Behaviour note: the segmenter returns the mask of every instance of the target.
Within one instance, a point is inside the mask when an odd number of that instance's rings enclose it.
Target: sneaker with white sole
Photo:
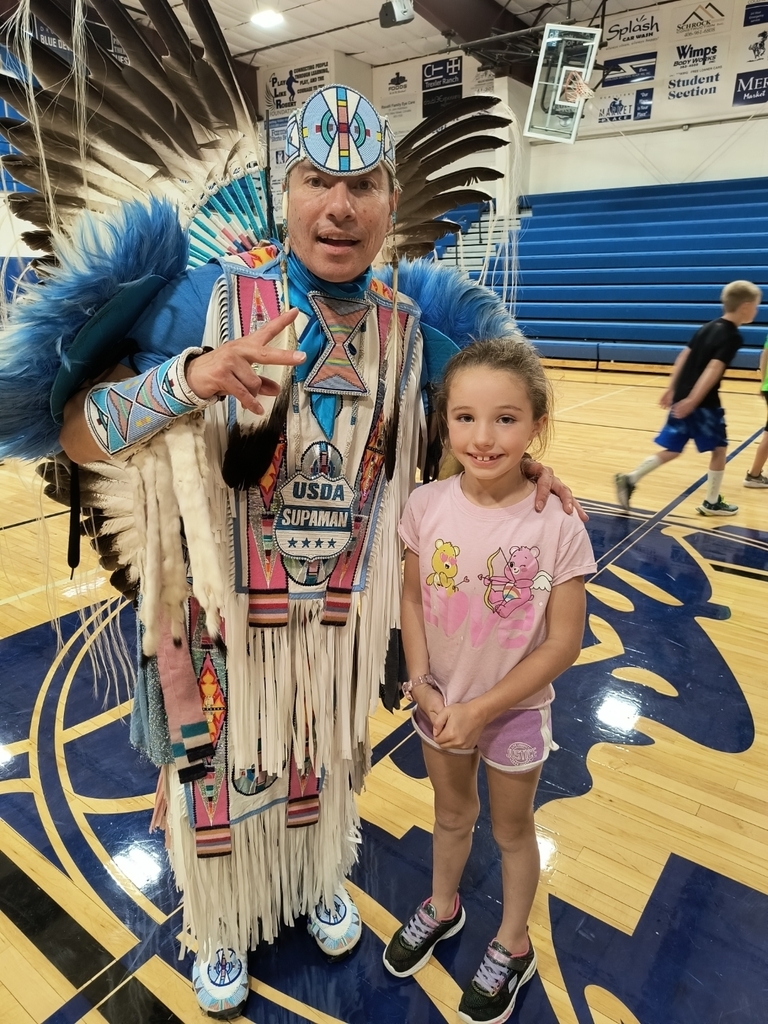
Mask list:
[[[630,501],[636,485],[631,482],[627,474],[619,473],[614,476],[618,504],[628,512],[630,509]]]
[[[738,511],[738,506],[726,503],[720,494],[716,503],[711,503],[706,500],[702,501],[701,505],[696,507],[697,512],[704,516],[734,516]]]
[[[353,949],[360,940],[362,929],[360,914],[352,898],[343,886],[339,886],[335,893],[332,907],[328,907],[322,899],[317,904],[314,909],[308,916],[308,930],[324,953],[332,959],[343,957]]]
[[[530,950],[522,957],[514,957],[498,941],[492,940],[474,977],[463,993],[458,1009],[458,1017],[469,1024],[501,1024],[511,1016],[520,988],[531,979],[536,970],[537,962],[533,947],[529,940]]]
[[[747,472],[742,486],[749,488],[768,488],[768,478],[761,473],[754,476]]]
[[[219,948],[212,960],[201,960],[199,954],[192,967],[192,980],[199,1006],[209,1017],[219,1020],[230,1020],[241,1016],[247,999],[249,988],[246,953],[237,953],[231,948],[227,949]]]
[[[388,944],[383,955],[384,966],[391,974],[401,978],[410,976],[426,965],[431,956],[437,942],[452,936],[461,930],[465,921],[465,912],[457,897],[455,913],[449,920],[438,920],[434,905],[428,900],[420,905],[405,925],[398,929]]]

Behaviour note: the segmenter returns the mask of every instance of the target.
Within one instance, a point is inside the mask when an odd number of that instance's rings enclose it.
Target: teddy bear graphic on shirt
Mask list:
[[[488,574],[478,574],[478,578],[485,587],[484,601],[487,607],[497,614],[507,619],[516,610],[532,600],[532,591],[538,589],[551,591],[552,579],[551,575],[544,571],[540,571],[538,561],[539,547],[511,547],[508,560],[500,547],[487,559]],[[500,556],[505,559],[501,575],[494,574],[494,563]]]
[[[457,559],[461,549],[448,541],[435,539],[435,550],[431,557],[432,572],[426,577],[426,586],[444,589],[448,595],[454,594],[462,583],[468,583],[470,578],[466,576],[462,579],[457,581],[458,565]]]

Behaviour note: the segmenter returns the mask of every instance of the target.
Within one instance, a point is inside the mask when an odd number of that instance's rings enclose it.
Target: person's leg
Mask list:
[[[754,457],[751,469],[746,475],[743,486],[757,488],[768,487],[768,480],[763,476],[762,471],[768,456],[768,420],[767,422],[756,451]],[[762,394],[768,405],[768,391],[763,391]]]
[[[480,809],[477,787],[478,751],[468,755],[458,755],[434,748],[424,743],[423,748],[425,762],[434,793],[435,822],[433,833],[433,880],[431,900],[440,920],[454,915],[459,882],[471,849],[473,829]]]
[[[535,973],[537,964],[535,952],[528,938],[527,922],[537,887],[540,867],[533,812],[533,800],[541,769],[541,763],[528,772],[510,773],[490,766],[486,763],[493,832],[501,853],[502,865],[503,915],[496,938],[491,941],[473,978],[463,993],[458,1009],[460,1019],[471,1024],[506,1020],[513,1010],[519,990]]]
[[[633,470],[627,473],[616,474],[615,481],[618,503],[628,511],[631,497],[640,479],[660,466],[666,464],[679,456],[680,452],[662,449],[657,453],[648,457]]]
[[[436,943],[455,934],[464,926],[465,913],[458,896],[458,885],[471,848],[472,831],[479,812],[477,785],[478,750],[468,754],[455,754],[440,750],[422,739],[424,758],[434,791],[435,823],[433,834],[433,865],[432,894],[415,911],[409,920],[394,933],[383,954],[383,962],[388,971],[398,977],[406,977],[415,973],[429,961]]]
[[[720,407],[714,409],[708,408],[697,409],[690,416],[695,419],[694,439],[700,453],[710,452],[706,497],[696,509],[700,514],[708,516],[729,516],[737,514],[738,506],[729,504],[722,498],[721,489],[726,464],[727,446],[727,434],[724,410]]]
[[[679,456],[680,452],[663,449],[653,455],[648,457],[633,470],[626,475],[633,484],[637,484],[640,479],[660,466],[665,464],[673,460]]]
[[[630,507],[630,500],[639,480],[652,471],[678,457],[690,438],[688,418],[677,419],[669,415],[665,424],[654,440],[661,450],[646,459],[630,472],[615,474],[615,483],[618,503],[627,511]]]
[[[496,939],[515,956],[523,956],[529,947],[526,927],[539,879],[540,863],[534,823],[533,801],[542,767],[523,773],[508,773],[486,766],[494,837],[500,850],[502,865],[503,915]]]
[[[755,453],[752,466],[745,481],[745,486],[768,486],[766,483],[758,482],[762,476],[762,471],[768,456],[768,426],[762,433],[761,438]]]
[[[706,501],[711,504],[716,504],[719,498],[726,462],[726,457],[727,449],[723,446],[718,446],[712,451],[710,459],[708,471]]]

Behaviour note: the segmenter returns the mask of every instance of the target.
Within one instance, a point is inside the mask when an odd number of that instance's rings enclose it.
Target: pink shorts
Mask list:
[[[477,744],[481,757],[486,764],[504,772],[521,773],[529,771],[541,765],[554,747],[551,728],[551,706],[547,705],[541,708],[510,710],[500,715],[483,729]],[[423,741],[435,749],[444,750],[435,742],[428,718],[417,706],[412,713],[414,729]],[[449,749],[444,752],[460,755],[473,754],[473,750]]]

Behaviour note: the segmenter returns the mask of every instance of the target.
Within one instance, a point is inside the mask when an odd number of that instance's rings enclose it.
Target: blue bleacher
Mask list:
[[[703,182],[524,196],[519,202],[523,215],[518,236],[518,288],[515,313],[522,329],[543,355],[561,359],[586,360],[597,366],[610,362],[671,363],[699,325],[720,315],[719,293],[726,282],[745,278],[759,285],[768,299],[768,177],[725,181]],[[755,368],[768,330],[768,310],[762,306],[755,324],[741,329],[746,344],[731,365],[744,369]],[[504,283],[506,255],[498,253],[487,283],[500,289]]]
[[[457,207],[445,214],[439,219],[449,221],[459,226],[463,235],[468,234],[473,225],[479,223],[483,215],[489,212],[491,202],[483,203],[475,203]],[[442,258],[449,248],[456,246],[457,238],[455,233],[450,233],[437,240],[434,247],[438,258]]]

